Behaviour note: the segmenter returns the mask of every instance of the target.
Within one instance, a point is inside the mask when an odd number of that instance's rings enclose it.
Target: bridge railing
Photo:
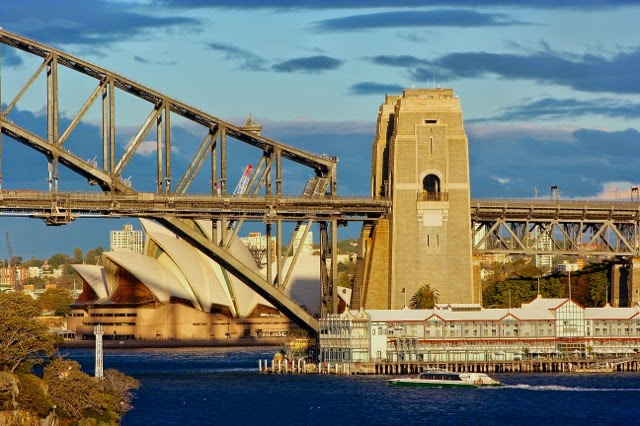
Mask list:
[[[545,207],[586,208],[599,208],[614,209],[619,208],[630,209],[628,208],[636,209],[640,208],[640,202],[633,200],[626,201],[616,200],[552,200],[530,199],[471,199],[471,207],[481,206],[484,207],[502,207],[506,206],[511,207],[528,207],[532,206],[541,207]]]

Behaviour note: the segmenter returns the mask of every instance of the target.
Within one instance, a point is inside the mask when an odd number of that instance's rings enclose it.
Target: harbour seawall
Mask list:
[[[112,349],[116,348],[123,349],[128,348],[132,349],[147,348],[177,348],[200,347],[237,347],[260,346],[283,346],[288,339],[285,337],[268,337],[264,338],[246,337],[241,338],[215,339],[160,339],[126,340],[103,340],[103,348],[108,349]],[[65,340],[60,346],[60,348],[91,348],[95,347],[95,340]]]

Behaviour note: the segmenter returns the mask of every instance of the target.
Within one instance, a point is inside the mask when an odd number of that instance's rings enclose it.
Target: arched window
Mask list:
[[[441,191],[440,186],[440,180],[438,176],[432,174],[428,174],[423,180],[423,190],[427,192],[431,196],[435,196],[439,195]]]

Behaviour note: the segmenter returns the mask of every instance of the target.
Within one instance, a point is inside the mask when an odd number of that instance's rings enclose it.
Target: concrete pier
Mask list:
[[[271,368],[269,368],[266,360],[259,362],[259,372],[264,373],[321,374],[356,375],[399,375],[418,374],[429,369],[437,368],[457,372],[508,373],[538,373],[571,372],[580,373],[605,372],[640,371],[640,356],[627,357],[589,359],[573,358],[545,359],[533,359],[490,362],[394,362],[378,361],[355,363],[304,363],[290,362],[285,366],[271,363]]]

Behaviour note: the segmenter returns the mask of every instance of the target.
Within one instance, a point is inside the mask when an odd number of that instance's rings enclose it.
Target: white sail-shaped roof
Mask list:
[[[232,314],[242,317],[248,316],[258,304],[273,307],[266,300],[239,280],[224,270],[221,266],[185,241],[164,227],[148,220],[140,219],[147,236],[146,253],[150,256],[156,257],[164,266],[173,270],[178,275],[185,276],[185,284],[198,300],[200,309],[209,312],[212,304],[228,306]],[[248,249],[236,235],[229,232],[230,243],[228,249],[232,255],[257,272],[258,269],[252,256]],[[206,237],[211,238],[211,221],[199,220],[195,222]],[[161,248],[163,253],[152,252],[154,244]],[[236,303],[231,302],[235,297]]]
[[[100,299],[108,298],[110,295],[107,286],[103,267],[97,265],[73,264],[72,267],[80,276],[80,277],[86,281]]]
[[[125,269],[133,275],[145,285],[154,295],[161,302],[168,302],[173,297],[181,299],[194,301],[189,293],[184,287],[177,276],[168,269],[162,266],[157,259],[147,256],[142,255],[129,251],[114,251],[103,253],[105,260],[105,267],[108,268],[107,262],[112,262]],[[107,281],[112,278],[107,273]]]
[[[161,234],[148,233],[148,237],[152,239],[162,248],[173,265],[178,268],[180,272],[186,279],[184,284],[188,286],[199,302],[202,310],[206,312],[210,312],[212,303],[227,306],[231,305],[231,299],[228,293],[224,289],[214,271],[216,265],[185,241],[177,238]],[[168,259],[164,258],[158,258],[164,265]]]
[[[320,257],[316,255],[300,255],[297,260],[284,291],[286,295],[300,305],[305,307],[312,314],[320,314],[321,295],[320,272]],[[283,265],[282,280],[286,276],[291,264],[293,257],[287,257]],[[274,263],[272,266],[273,275],[277,274],[276,264]],[[266,271],[263,267],[262,274],[266,276]]]

